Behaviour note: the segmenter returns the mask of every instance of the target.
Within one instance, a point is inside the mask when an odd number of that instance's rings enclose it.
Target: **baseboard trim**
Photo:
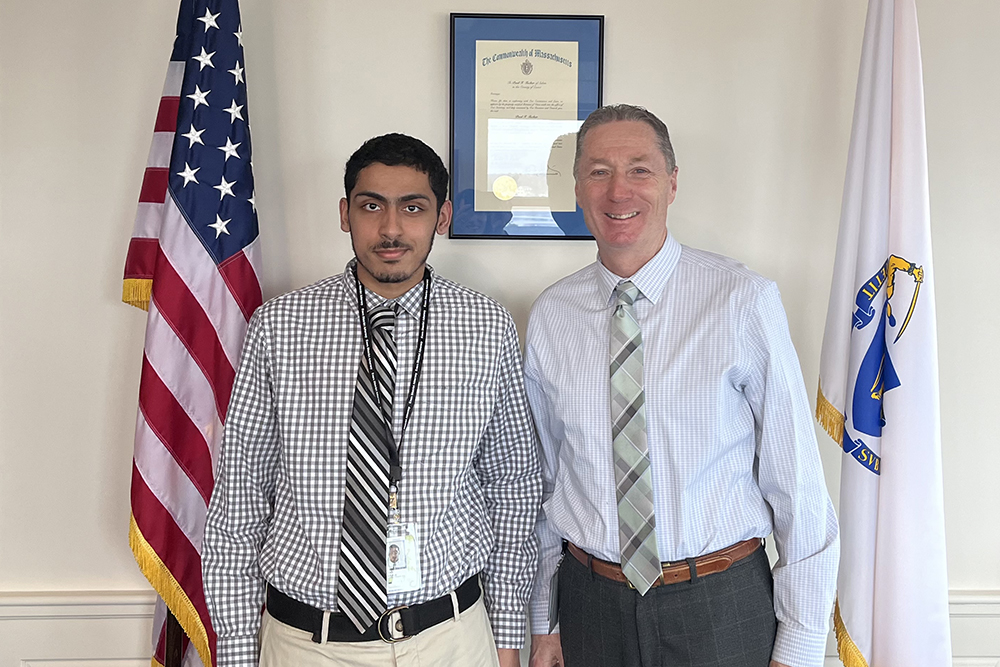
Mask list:
[[[13,632],[16,626],[7,626],[7,623],[50,620],[125,619],[139,620],[152,619],[157,597],[151,590],[124,590],[120,591],[40,591],[0,592],[0,631],[5,625]],[[949,611],[952,621],[955,667],[1000,667],[1000,646],[994,644],[995,621],[1000,618],[1000,590],[952,590],[949,594]],[[830,642],[827,652],[827,664],[837,664],[834,644]]]
[[[84,616],[103,616],[110,611],[113,615],[142,616],[152,614],[152,608],[157,599],[154,592],[147,590],[122,590],[118,591],[22,591],[0,592],[0,619],[35,618],[56,618]],[[968,616],[987,617],[1000,616],[1000,590],[952,590],[949,594],[950,616]]]

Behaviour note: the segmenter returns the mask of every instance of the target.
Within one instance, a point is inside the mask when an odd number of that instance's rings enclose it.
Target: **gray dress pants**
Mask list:
[[[773,584],[768,560],[763,548],[725,570],[690,581],[651,588],[644,597],[627,586],[596,575],[569,554],[563,558],[558,575],[560,633],[566,667],[768,667],[777,626],[773,605]]]

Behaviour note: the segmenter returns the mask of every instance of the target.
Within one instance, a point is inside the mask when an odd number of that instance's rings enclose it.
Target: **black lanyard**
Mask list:
[[[396,486],[402,478],[402,469],[400,461],[400,453],[407,426],[413,410],[418,383],[420,378],[426,340],[430,293],[430,270],[425,268],[423,280],[423,292],[421,309],[419,334],[410,383],[405,405],[399,444],[395,442],[392,430],[391,416],[387,422],[383,408],[381,394],[374,366],[371,339],[371,325],[364,288],[357,276],[357,265],[353,269],[357,294],[364,351],[380,417],[384,427],[390,466],[389,474],[391,486]]]

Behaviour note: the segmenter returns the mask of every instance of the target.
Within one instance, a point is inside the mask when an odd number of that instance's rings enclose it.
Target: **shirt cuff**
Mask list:
[[[539,560],[539,565],[528,606],[530,617],[532,634],[549,634],[549,612],[551,589],[554,574],[560,565],[562,557],[559,550],[560,542],[559,538],[555,537],[555,544],[550,548],[543,543]],[[558,623],[553,632],[558,632]]]
[[[772,660],[793,667],[823,667],[825,650],[829,633],[818,634],[779,622],[772,654]]]
[[[491,609],[489,615],[497,649],[521,649],[523,645],[526,631],[526,617],[524,611],[514,611]]]
[[[549,628],[550,622],[548,617],[549,607],[548,597],[549,595],[548,585],[542,590],[537,591],[538,596],[533,598],[529,604],[531,634],[536,635],[544,635],[549,634]],[[558,632],[558,628],[553,632]]]
[[[259,655],[258,642],[258,636],[254,634],[229,637],[217,637],[216,667],[257,667]]]

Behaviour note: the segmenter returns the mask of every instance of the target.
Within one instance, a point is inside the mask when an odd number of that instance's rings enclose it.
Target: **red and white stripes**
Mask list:
[[[208,502],[211,495],[223,425],[248,320],[261,301],[258,240],[218,265],[191,227],[167,189],[185,62],[171,61],[159,107],[125,271],[126,294],[142,294],[128,302],[149,308],[140,384],[131,498],[133,520],[129,539],[141,569],[181,623],[196,651],[186,651],[185,665],[211,664],[215,641],[202,589],[200,553]],[[163,661],[165,611],[159,610],[154,620],[154,663]]]

